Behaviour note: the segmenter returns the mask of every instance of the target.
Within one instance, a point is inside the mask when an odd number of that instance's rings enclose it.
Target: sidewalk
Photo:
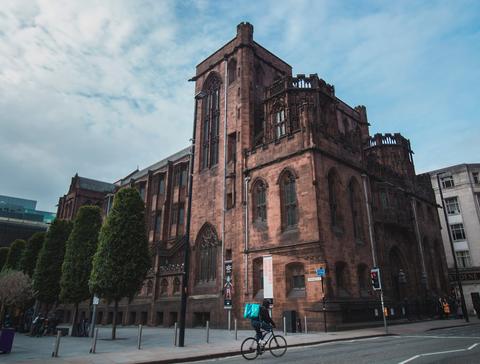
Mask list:
[[[53,350],[54,337],[33,338],[22,334],[16,334],[12,353],[0,356],[2,363],[14,363],[18,364],[29,363],[77,364],[84,363],[100,364],[123,363],[127,364],[140,363],[177,363],[239,354],[240,346],[243,339],[253,334],[253,330],[244,330],[238,331],[238,340],[235,340],[234,331],[220,330],[210,330],[210,341],[206,343],[206,329],[186,329],[185,348],[178,348],[173,345],[174,337],[173,329],[155,328],[144,327],[143,332],[141,350],[137,350],[137,327],[117,328],[117,340],[113,341],[108,339],[111,333],[111,327],[102,327],[99,331],[99,337],[96,354],[89,354],[91,343],[91,338],[62,337],[58,358],[52,358],[51,354]],[[328,333],[319,332],[306,334],[287,334],[286,338],[289,346],[296,346],[385,335],[383,327],[370,328]],[[466,324],[464,320],[439,320],[393,325],[389,327],[389,334],[396,335],[406,335],[423,333],[427,331],[441,328],[479,324],[479,319],[472,319],[470,324]]]

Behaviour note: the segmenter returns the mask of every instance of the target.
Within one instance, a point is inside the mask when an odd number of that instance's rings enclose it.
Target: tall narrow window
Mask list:
[[[329,201],[331,225],[333,227],[340,228],[344,227],[342,225],[343,219],[341,214],[341,210],[339,202],[340,196],[339,186],[340,182],[335,171],[331,170],[328,175],[328,185]]]
[[[273,123],[275,134],[276,139],[278,139],[286,135],[286,128],[285,109],[283,107],[276,109],[276,110],[273,114],[273,119],[274,117]]]
[[[162,210],[158,210],[155,215],[154,234],[155,240],[159,240],[161,236],[161,216]]]
[[[159,184],[158,193],[159,195],[163,195],[165,192],[165,179],[164,175],[160,175],[159,178]]]
[[[180,294],[180,285],[181,287],[180,279],[177,277],[175,277],[173,281],[173,295]]]
[[[162,279],[161,284],[160,294],[164,296],[168,294],[168,282],[166,278]]]
[[[266,222],[267,218],[266,199],[266,186],[264,181],[259,180],[254,184],[253,191],[253,218],[254,222],[260,223],[262,222]]]
[[[235,59],[233,59],[228,62],[228,81],[229,85],[235,81],[236,77],[236,75],[237,63]]]
[[[282,221],[284,229],[295,227],[297,223],[298,219],[297,212],[297,201],[296,194],[295,177],[290,171],[286,171],[281,177],[280,186],[281,192],[282,214]]]
[[[206,95],[203,99],[203,115],[202,138],[201,168],[204,169],[215,165],[218,163],[219,141],[219,128],[220,106],[220,80],[216,75],[212,74],[207,79],[204,86],[204,91]]]
[[[197,272],[196,281],[199,283],[204,283],[213,282],[216,280],[217,262],[217,252],[218,240],[217,235],[213,227],[209,224],[205,224],[199,233],[196,243],[197,249]]]
[[[358,184],[353,177],[349,184],[349,193],[350,207],[352,214],[352,224],[354,237],[361,240],[363,239],[363,228],[361,211],[362,211],[361,203],[360,190]]]
[[[185,212],[184,205],[183,203],[178,205],[178,217],[177,236],[178,236],[182,235],[184,231],[184,218]]]

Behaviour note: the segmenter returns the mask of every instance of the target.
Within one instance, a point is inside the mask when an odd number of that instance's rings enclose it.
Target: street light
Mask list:
[[[442,189],[440,181],[440,174],[444,174],[443,173],[437,173],[436,178],[442,204],[443,211],[450,245],[454,264],[455,273],[455,277],[459,288],[461,301],[462,311],[466,322],[469,322],[469,318],[468,313],[465,302],[462,283],[459,274],[458,266],[455,253],[451,232],[445,205],[445,201],[444,201]]]
[[[195,97],[195,101],[193,129],[193,135],[191,141],[192,142],[190,151],[189,168],[188,196],[188,200],[184,244],[184,265],[182,281],[181,303],[179,325],[179,347],[184,347],[186,312],[188,289],[189,267],[189,256],[190,234],[191,217],[192,195],[193,176],[195,151],[195,139],[197,116],[198,101],[205,96],[205,91],[200,91]]]

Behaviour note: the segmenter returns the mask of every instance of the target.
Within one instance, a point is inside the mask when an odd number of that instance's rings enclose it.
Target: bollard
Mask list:
[[[175,322],[174,327],[174,346],[177,346],[177,332],[178,326],[177,322]]]
[[[237,319],[234,319],[234,324],[235,336],[235,340],[238,340],[238,336],[237,323]]]
[[[52,353],[52,357],[58,357],[59,348],[60,344],[61,331],[59,330],[58,329],[57,333],[54,346],[54,351]]]
[[[206,321],[206,342],[209,343],[209,321]]]
[[[142,332],[143,326],[140,324],[138,328],[138,334],[137,347],[139,351],[141,348]]]
[[[227,327],[228,325],[228,331],[231,331],[231,310],[228,310],[228,319],[227,323],[228,321]]]
[[[306,335],[308,333],[307,322],[307,317],[305,314],[304,319],[304,331]]]
[[[284,315],[283,320],[283,326],[284,336],[288,335],[287,334],[286,325],[286,318]]]

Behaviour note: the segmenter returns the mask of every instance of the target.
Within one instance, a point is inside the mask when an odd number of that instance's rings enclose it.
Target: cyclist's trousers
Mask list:
[[[261,329],[265,330],[266,331],[271,331],[272,327],[271,325],[263,321],[257,320],[252,320],[251,323],[256,332],[256,337],[259,341],[262,337]]]

